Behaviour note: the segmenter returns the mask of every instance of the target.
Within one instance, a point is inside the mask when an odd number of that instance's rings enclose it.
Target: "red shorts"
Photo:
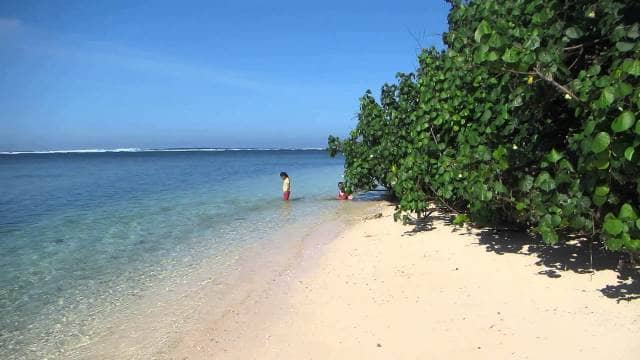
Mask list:
[[[284,191],[283,194],[283,200],[288,201],[290,196],[290,191]]]

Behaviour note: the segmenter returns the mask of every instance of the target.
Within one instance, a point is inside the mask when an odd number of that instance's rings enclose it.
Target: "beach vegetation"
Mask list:
[[[633,0],[489,0],[475,1],[449,0],[448,31],[442,35],[445,47],[423,49],[418,58],[418,68],[412,73],[398,73],[394,83],[382,85],[379,97],[369,90],[361,97],[356,126],[345,139],[329,136],[329,150],[334,155],[340,151],[345,157],[345,184],[349,192],[385,186],[398,198],[396,218],[426,214],[434,200],[457,214],[456,223],[511,224],[536,232],[547,244],[556,244],[569,234],[590,236],[601,239],[608,249],[640,254],[640,150],[640,54],[640,2]]]

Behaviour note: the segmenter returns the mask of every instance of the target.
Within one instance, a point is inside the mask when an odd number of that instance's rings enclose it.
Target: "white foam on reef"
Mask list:
[[[316,148],[311,147],[307,148],[178,148],[156,149],[125,148],[107,149],[84,149],[62,150],[34,151],[8,151],[0,152],[0,155],[38,154],[55,154],[78,153],[106,153],[149,152],[213,152],[236,151],[297,151],[324,150],[324,148]]]
[[[0,154],[6,155],[23,154],[50,154],[73,153],[96,153],[119,152],[135,152],[146,151],[138,148],[117,148],[115,149],[83,149],[61,150],[33,151],[10,151],[0,152]]]

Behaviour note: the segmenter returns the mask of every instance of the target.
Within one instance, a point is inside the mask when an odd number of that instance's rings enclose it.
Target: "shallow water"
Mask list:
[[[343,167],[342,159],[331,159],[322,151],[299,151],[136,152],[128,153],[84,153],[0,155],[0,319],[0,359],[76,357],[73,349],[102,336],[116,314],[136,317],[134,304],[151,289],[174,288],[206,263],[212,277],[219,279],[238,269],[238,260],[247,249],[262,241],[271,241],[279,230],[290,227],[305,228],[317,223],[340,206],[333,198]],[[293,202],[285,203],[279,199],[281,184],[277,173],[283,170],[291,174]]]

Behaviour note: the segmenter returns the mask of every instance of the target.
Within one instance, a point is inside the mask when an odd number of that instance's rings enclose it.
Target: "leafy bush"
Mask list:
[[[450,0],[449,31],[442,36],[447,50],[425,49],[419,57],[419,66],[414,74],[398,73],[396,84],[384,84],[379,101],[368,90],[361,99],[357,126],[345,140],[329,136],[329,148],[333,154],[339,151],[345,155],[345,176],[347,187],[352,190],[367,189],[379,184],[388,187],[399,199],[397,215],[411,213],[424,214],[433,198],[462,214],[458,219],[487,223],[504,222],[534,229],[548,244],[555,244],[566,234],[600,235],[609,249],[640,253],[640,149],[640,73],[640,2],[633,0],[587,0],[577,1],[543,0]]]

